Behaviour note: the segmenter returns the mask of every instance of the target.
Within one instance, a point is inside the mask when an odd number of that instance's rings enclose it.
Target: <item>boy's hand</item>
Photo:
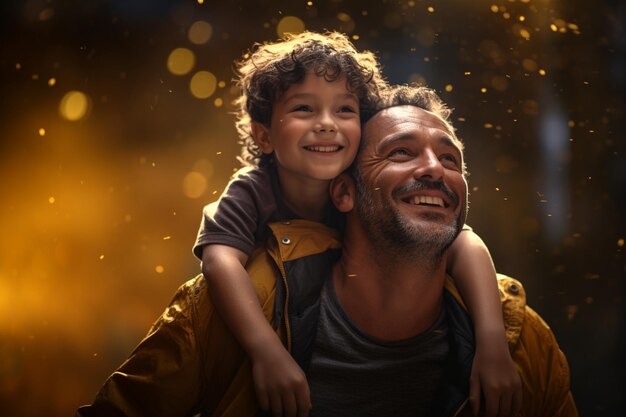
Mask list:
[[[252,360],[253,377],[258,401],[261,408],[265,410],[270,410],[275,417],[304,417],[308,416],[311,406],[309,386],[303,371],[283,346],[279,343],[264,346]]]
[[[488,341],[483,339],[485,343],[477,347],[473,362],[470,381],[470,402],[473,415],[478,416],[480,411],[482,417],[514,417],[520,412],[522,401],[522,386],[520,377],[515,368],[507,346],[499,340]],[[481,398],[484,402],[481,408]]]

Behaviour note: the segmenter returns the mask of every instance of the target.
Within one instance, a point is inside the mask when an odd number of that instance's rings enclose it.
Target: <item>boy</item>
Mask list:
[[[329,182],[352,163],[360,145],[360,118],[379,89],[386,87],[375,58],[370,52],[358,52],[345,36],[337,33],[319,34],[307,33],[291,35],[276,43],[261,45],[241,62],[238,68],[241,91],[237,124],[243,147],[242,158],[245,163],[259,166],[245,168],[238,172],[218,201],[206,207],[194,252],[202,261],[202,268],[217,310],[251,359],[255,387],[260,407],[277,415],[307,415],[311,407],[309,389],[304,372],[290,355],[263,316],[254,290],[244,267],[256,244],[268,239],[267,223],[294,218],[304,218],[340,228],[342,219],[329,201]],[[474,411],[478,411],[482,389],[487,415],[494,415],[501,407],[508,413],[513,396],[519,395],[521,385],[508,352],[493,267],[487,248],[473,232],[467,230],[459,236],[450,250],[448,270],[452,272],[476,323],[477,351],[473,366],[470,397]]]

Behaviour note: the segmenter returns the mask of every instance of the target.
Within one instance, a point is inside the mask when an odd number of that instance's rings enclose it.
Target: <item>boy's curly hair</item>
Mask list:
[[[345,75],[348,89],[358,97],[362,114],[369,114],[368,108],[377,95],[379,89],[386,85],[374,54],[368,51],[358,52],[346,35],[336,32],[316,33],[307,31],[299,34],[289,34],[274,43],[256,44],[252,52],[245,54],[242,60],[237,63],[236,70],[238,76],[237,85],[242,90],[236,102],[236,126],[239,136],[239,142],[242,146],[241,159],[243,163],[250,165],[265,165],[272,158],[268,155],[264,155],[252,137],[251,122],[257,122],[269,127],[271,121],[273,105],[291,85],[303,82],[307,71],[312,70],[317,76],[322,76],[328,81],[333,81]]]

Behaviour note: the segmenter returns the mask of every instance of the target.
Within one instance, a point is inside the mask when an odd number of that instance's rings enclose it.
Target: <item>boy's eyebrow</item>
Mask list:
[[[285,101],[288,102],[295,99],[299,99],[314,98],[316,94],[312,93],[298,93],[287,97]],[[357,96],[355,94],[351,93],[343,93],[335,95],[335,98],[340,99],[348,99],[353,100],[357,102],[359,101]]]

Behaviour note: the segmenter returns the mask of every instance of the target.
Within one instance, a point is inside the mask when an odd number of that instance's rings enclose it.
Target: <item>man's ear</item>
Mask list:
[[[274,151],[270,141],[270,135],[269,128],[260,123],[256,122],[251,122],[251,129],[252,137],[256,144],[260,147],[261,151],[265,154],[270,154]]]
[[[331,199],[333,203],[339,211],[345,213],[349,212],[354,208],[356,199],[356,188],[354,180],[348,173],[342,173],[331,181],[330,190]]]

